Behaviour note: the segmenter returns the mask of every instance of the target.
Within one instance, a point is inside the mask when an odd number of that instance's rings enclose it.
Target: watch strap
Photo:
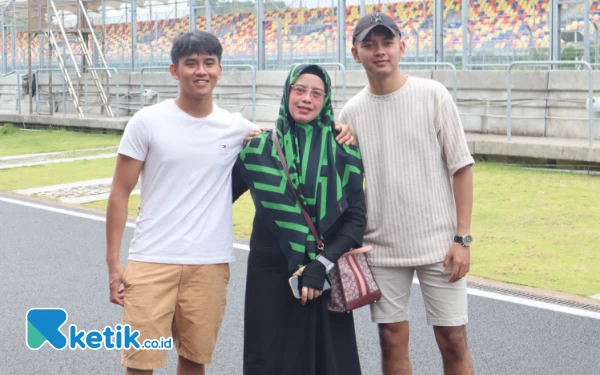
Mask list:
[[[334,268],[335,264],[320,254],[315,258],[315,259],[325,266],[326,272],[327,273],[328,273]]]
[[[466,234],[462,236],[456,235],[455,234],[454,241],[454,242],[458,243],[465,247],[470,247],[472,240],[472,238],[470,234]],[[467,240],[465,243],[465,239]]]

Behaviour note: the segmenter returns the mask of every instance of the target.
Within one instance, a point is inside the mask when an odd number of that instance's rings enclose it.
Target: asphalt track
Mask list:
[[[0,374],[120,374],[125,371],[119,364],[120,352],[112,350],[55,350],[47,344],[35,352],[27,348],[25,332],[26,313],[30,308],[61,307],[69,313],[67,325],[76,324],[79,330],[101,329],[118,324],[121,320],[122,308],[108,302],[107,275],[105,263],[104,224],[98,217],[50,211],[41,207],[22,205],[0,197],[0,287],[2,298],[0,305]],[[469,345],[477,374],[600,374],[600,314],[580,314],[576,311],[560,312],[492,298],[469,295],[470,323],[468,327]],[[213,362],[207,369],[208,374],[233,375],[242,373],[243,295],[246,272],[247,251],[237,249],[237,262],[232,264],[228,306]],[[419,286],[414,284],[412,293],[411,328],[411,355],[415,374],[442,374],[441,359],[435,343],[431,327],[427,326]],[[363,374],[380,374],[380,355],[376,327],[370,322],[368,309],[362,309],[355,314]],[[169,354],[167,367],[154,372],[158,374],[175,374],[176,354],[173,349]],[[126,262],[126,246],[134,231],[129,227],[126,231],[121,261]]]

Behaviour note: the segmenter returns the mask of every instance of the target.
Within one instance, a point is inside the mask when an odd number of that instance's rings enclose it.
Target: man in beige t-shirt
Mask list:
[[[469,152],[457,108],[445,87],[434,81],[403,75],[397,64],[403,56],[405,46],[398,28],[392,18],[380,12],[362,17],[354,31],[352,53],[356,62],[363,64],[370,84],[347,103],[340,115],[339,121],[350,125],[361,149],[366,179],[367,227],[364,244],[373,246],[370,261],[375,278],[382,292],[382,299],[371,307],[372,320],[379,324],[384,375],[412,373],[409,355],[409,299],[413,276],[417,273],[426,307],[428,324],[433,325],[436,339],[443,358],[445,374],[472,374],[473,370],[466,339],[467,307],[466,275],[470,265],[470,231],[473,191],[471,164],[475,163]]]

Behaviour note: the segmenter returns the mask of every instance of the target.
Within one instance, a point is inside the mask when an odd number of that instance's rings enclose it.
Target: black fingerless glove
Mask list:
[[[315,260],[306,265],[302,274],[302,286],[308,287],[322,292],[326,277],[326,269],[324,265],[318,261]]]

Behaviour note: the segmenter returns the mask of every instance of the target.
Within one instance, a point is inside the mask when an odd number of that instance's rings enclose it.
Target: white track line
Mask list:
[[[471,288],[467,288],[468,294],[481,297],[522,305],[563,313],[600,320],[600,313],[593,312],[539,301],[531,300],[525,298],[509,296],[497,293],[489,292]],[[66,209],[57,208],[40,204],[8,198],[0,197],[0,201],[19,205],[43,210],[103,222],[107,221],[104,216],[86,214]],[[240,250],[250,251],[248,245],[233,243],[233,247]],[[127,222],[126,227],[135,228],[135,224]],[[418,280],[414,278],[413,283],[418,284]]]
[[[82,213],[75,211],[53,207],[31,202],[8,198],[0,197],[0,201],[43,210],[52,212],[59,213],[82,218],[98,221],[105,222],[106,218],[102,216],[88,214]],[[135,228],[135,224],[127,221],[126,226],[131,228]]]

